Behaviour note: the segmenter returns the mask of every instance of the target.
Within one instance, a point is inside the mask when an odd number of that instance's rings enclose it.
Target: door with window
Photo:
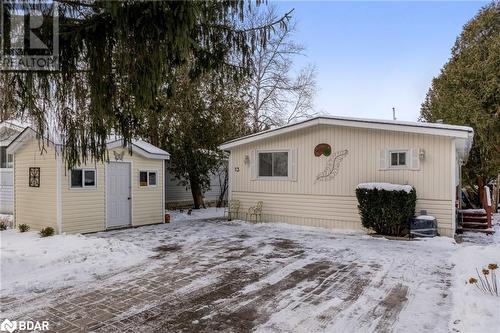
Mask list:
[[[111,228],[127,226],[131,224],[131,168],[130,163],[118,162],[109,162],[107,169],[107,215],[106,224],[107,228]]]

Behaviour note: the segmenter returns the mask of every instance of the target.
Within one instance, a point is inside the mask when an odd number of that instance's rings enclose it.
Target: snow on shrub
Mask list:
[[[374,231],[379,234],[401,236],[407,233],[409,219],[415,216],[416,192],[413,186],[384,183],[364,183],[358,185],[356,189],[356,194],[358,201],[358,207],[363,226]]]

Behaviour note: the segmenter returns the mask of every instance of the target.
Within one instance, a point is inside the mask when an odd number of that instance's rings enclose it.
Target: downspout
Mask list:
[[[60,146],[56,146],[56,155],[57,153],[56,162],[56,217],[57,231],[59,235],[63,232],[62,223],[62,178],[61,180],[62,174],[62,158],[60,148]]]
[[[162,174],[161,172],[162,182],[162,220],[164,224],[165,222],[165,194],[166,188],[165,183],[166,179],[165,174],[165,161],[167,160],[162,160]]]
[[[13,218],[12,227],[15,228],[17,227],[16,214],[16,202],[17,204],[16,195],[16,153],[13,153],[13,169],[12,173],[13,185],[13,209],[12,214],[13,212]]]
[[[452,148],[451,153],[451,186],[450,190],[451,200],[451,206],[452,212],[451,210],[452,224],[452,233],[451,237],[454,237],[457,227],[456,201],[456,197],[457,191],[456,186],[456,174],[457,170],[456,165],[458,161],[457,160],[456,143],[456,139],[452,139],[451,148]]]

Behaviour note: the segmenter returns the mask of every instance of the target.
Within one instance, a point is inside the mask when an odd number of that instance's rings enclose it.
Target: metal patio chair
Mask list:
[[[255,222],[262,222],[262,217],[263,201],[258,201],[256,205],[256,206],[251,207],[249,208],[247,213],[246,214],[246,220],[252,222],[252,216],[255,216]]]
[[[227,212],[228,220],[231,221],[235,215],[236,218],[238,218],[239,211],[240,205],[240,201],[238,200],[230,200],[227,207],[225,208],[224,215],[225,218]]]

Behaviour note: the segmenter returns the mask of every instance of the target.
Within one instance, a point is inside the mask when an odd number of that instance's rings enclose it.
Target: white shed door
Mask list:
[[[131,182],[130,163],[124,163],[110,162],[107,169],[107,228],[127,226],[131,224]]]

